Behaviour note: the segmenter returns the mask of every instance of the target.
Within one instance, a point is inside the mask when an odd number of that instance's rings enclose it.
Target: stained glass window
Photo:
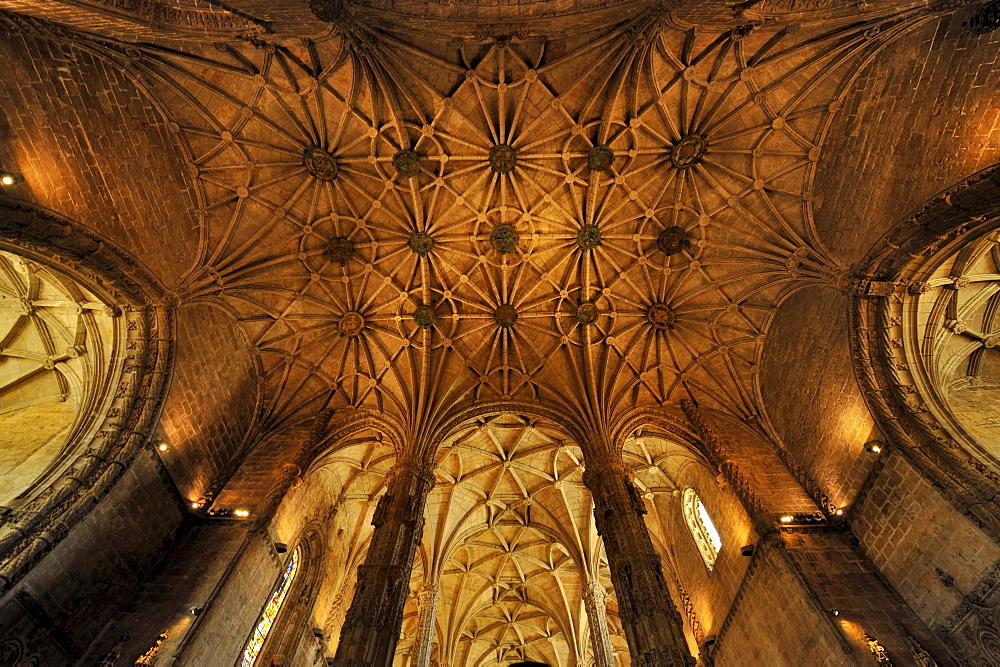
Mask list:
[[[258,621],[247,643],[239,663],[240,667],[252,667],[256,662],[265,641],[275,621],[299,568],[299,548],[296,548],[291,557],[276,587],[264,608]]]
[[[722,545],[721,538],[710,517],[704,505],[693,488],[687,488],[683,496],[683,507],[684,517],[688,527],[691,532],[708,569],[712,569]]]

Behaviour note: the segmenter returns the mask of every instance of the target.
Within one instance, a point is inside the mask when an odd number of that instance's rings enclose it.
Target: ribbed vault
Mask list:
[[[0,252],[0,450],[3,460],[0,470],[0,504],[8,503],[45,475],[56,470],[69,454],[65,449],[75,430],[86,427],[104,397],[115,339],[112,310],[77,282],[42,265],[5,252]]]
[[[466,425],[440,448],[435,474],[437,482],[428,501],[426,522],[416,570],[410,583],[414,593],[407,606],[403,639],[396,650],[398,658],[415,653],[419,636],[421,592],[431,589],[441,592],[435,621],[433,657],[438,664],[500,665],[519,660],[532,660],[555,665],[589,664],[592,657],[587,614],[583,599],[589,585],[597,585],[602,592],[611,588],[607,563],[592,517],[592,501],[581,480],[584,462],[580,447],[552,424],[528,417],[506,414]],[[607,614],[618,657],[625,665],[629,659],[616,615],[613,594],[609,589]]]
[[[928,268],[913,293],[916,298],[906,314],[907,346],[922,376],[920,385],[931,408],[943,423],[949,425],[955,437],[996,468],[1000,458],[1000,369],[1000,246],[995,232],[960,249],[952,255],[935,261],[933,268]]]
[[[177,288],[183,299],[220,301],[235,313],[263,362],[268,394],[297,398],[265,402],[286,412],[363,405],[392,413],[416,432],[463,400],[511,397],[554,400],[584,421],[606,424],[636,404],[670,405],[687,396],[739,415],[760,413],[753,390],[757,362],[772,307],[798,286],[810,283],[841,284],[846,269],[825,251],[812,223],[812,180],[830,120],[853,72],[885,43],[930,17],[904,11],[892,18],[808,28],[693,29],[666,15],[644,15],[619,27],[553,42],[537,38],[436,42],[386,33],[347,21],[331,39],[301,45],[180,54],[147,48],[126,63],[160,101],[197,177],[202,242],[199,259]]]

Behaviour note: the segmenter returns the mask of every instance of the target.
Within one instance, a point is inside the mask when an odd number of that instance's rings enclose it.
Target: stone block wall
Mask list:
[[[718,644],[713,653],[714,664],[718,667],[753,665],[836,665],[867,664],[857,660],[858,656],[845,654],[842,649],[835,628],[809,600],[809,592],[803,588],[783,557],[772,548],[766,548],[756,556],[725,624],[718,634]]]
[[[35,654],[46,664],[72,664],[83,656],[94,639],[105,632],[116,615],[124,608],[172,540],[182,521],[182,512],[172,485],[165,472],[150,455],[143,453],[113,489],[85,519],[16,586],[0,600],[0,638],[19,645],[24,661]]]
[[[980,650],[979,635],[965,636],[961,630],[974,619],[965,618],[960,609],[966,602],[980,603],[989,609],[998,607],[993,595],[1000,553],[1000,545],[972,521],[960,513],[909,464],[901,454],[889,454],[871,488],[859,505],[853,527],[866,554],[923,622],[970,659]]]

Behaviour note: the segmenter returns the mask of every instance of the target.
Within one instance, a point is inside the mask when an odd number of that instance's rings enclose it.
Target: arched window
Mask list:
[[[297,547],[293,552],[285,569],[265,607],[248,640],[239,663],[240,667],[251,667],[255,664],[267,637],[281,609],[299,569],[300,561],[300,547]]]
[[[721,538],[710,517],[704,505],[693,488],[687,488],[683,495],[683,512],[686,523],[695,541],[708,569],[712,569],[722,545]]]

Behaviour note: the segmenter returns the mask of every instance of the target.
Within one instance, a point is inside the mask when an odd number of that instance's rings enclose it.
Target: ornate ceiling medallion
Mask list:
[[[598,226],[589,224],[581,227],[578,232],[576,242],[579,247],[584,250],[592,250],[601,245],[602,234]]]
[[[508,254],[516,250],[520,240],[520,236],[514,224],[508,223],[499,223],[493,227],[490,236],[490,243],[492,248],[500,254]]]
[[[324,252],[331,262],[344,266],[355,256],[355,247],[353,242],[349,239],[345,237],[333,237],[328,241],[327,246]]]
[[[360,313],[353,311],[348,311],[340,319],[337,326],[338,331],[342,336],[349,337],[354,337],[360,334],[365,325],[365,319]]]
[[[602,172],[610,169],[613,163],[615,156],[613,150],[609,147],[605,145],[597,145],[590,149],[588,156],[588,165],[591,170]]]
[[[489,153],[489,163],[494,172],[501,174],[506,174],[512,171],[517,162],[516,150],[512,146],[505,144],[500,144],[492,147]]]
[[[319,180],[327,182],[332,181],[336,178],[339,172],[339,166],[335,158],[322,148],[313,146],[314,147],[307,147],[303,152],[303,163],[307,170],[311,175]]]
[[[657,239],[657,246],[665,255],[669,256],[677,254],[691,246],[691,239],[687,232],[681,227],[673,226],[665,229],[660,233]]]
[[[424,304],[418,306],[413,314],[413,320],[420,328],[431,328],[437,321],[436,313],[432,305]]]
[[[409,150],[401,150],[392,157],[392,163],[401,177],[409,179],[415,177],[419,172],[419,167],[420,157],[416,152]]]
[[[515,324],[518,318],[518,314],[514,306],[509,304],[502,304],[497,307],[494,313],[494,319],[498,325],[503,328],[510,328]]]
[[[704,138],[699,135],[687,135],[677,142],[670,150],[670,157],[671,163],[675,168],[684,169],[691,167],[700,162],[707,149],[707,144]]]
[[[661,303],[655,303],[649,307],[646,316],[647,321],[657,330],[665,331],[673,328],[676,320],[676,316],[673,310],[665,304]]]
[[[410,249],[415,253],[421,256],[426,256],[433,250],[435,243],[434,238],[423,232],[415,231],[410,234],[407,244]]]
[[[595,303],[588,302],[583,302],[577,307],[575,315],[577,321],[582,325],[589,325],[595,322],[599,314],[599,310]]]

